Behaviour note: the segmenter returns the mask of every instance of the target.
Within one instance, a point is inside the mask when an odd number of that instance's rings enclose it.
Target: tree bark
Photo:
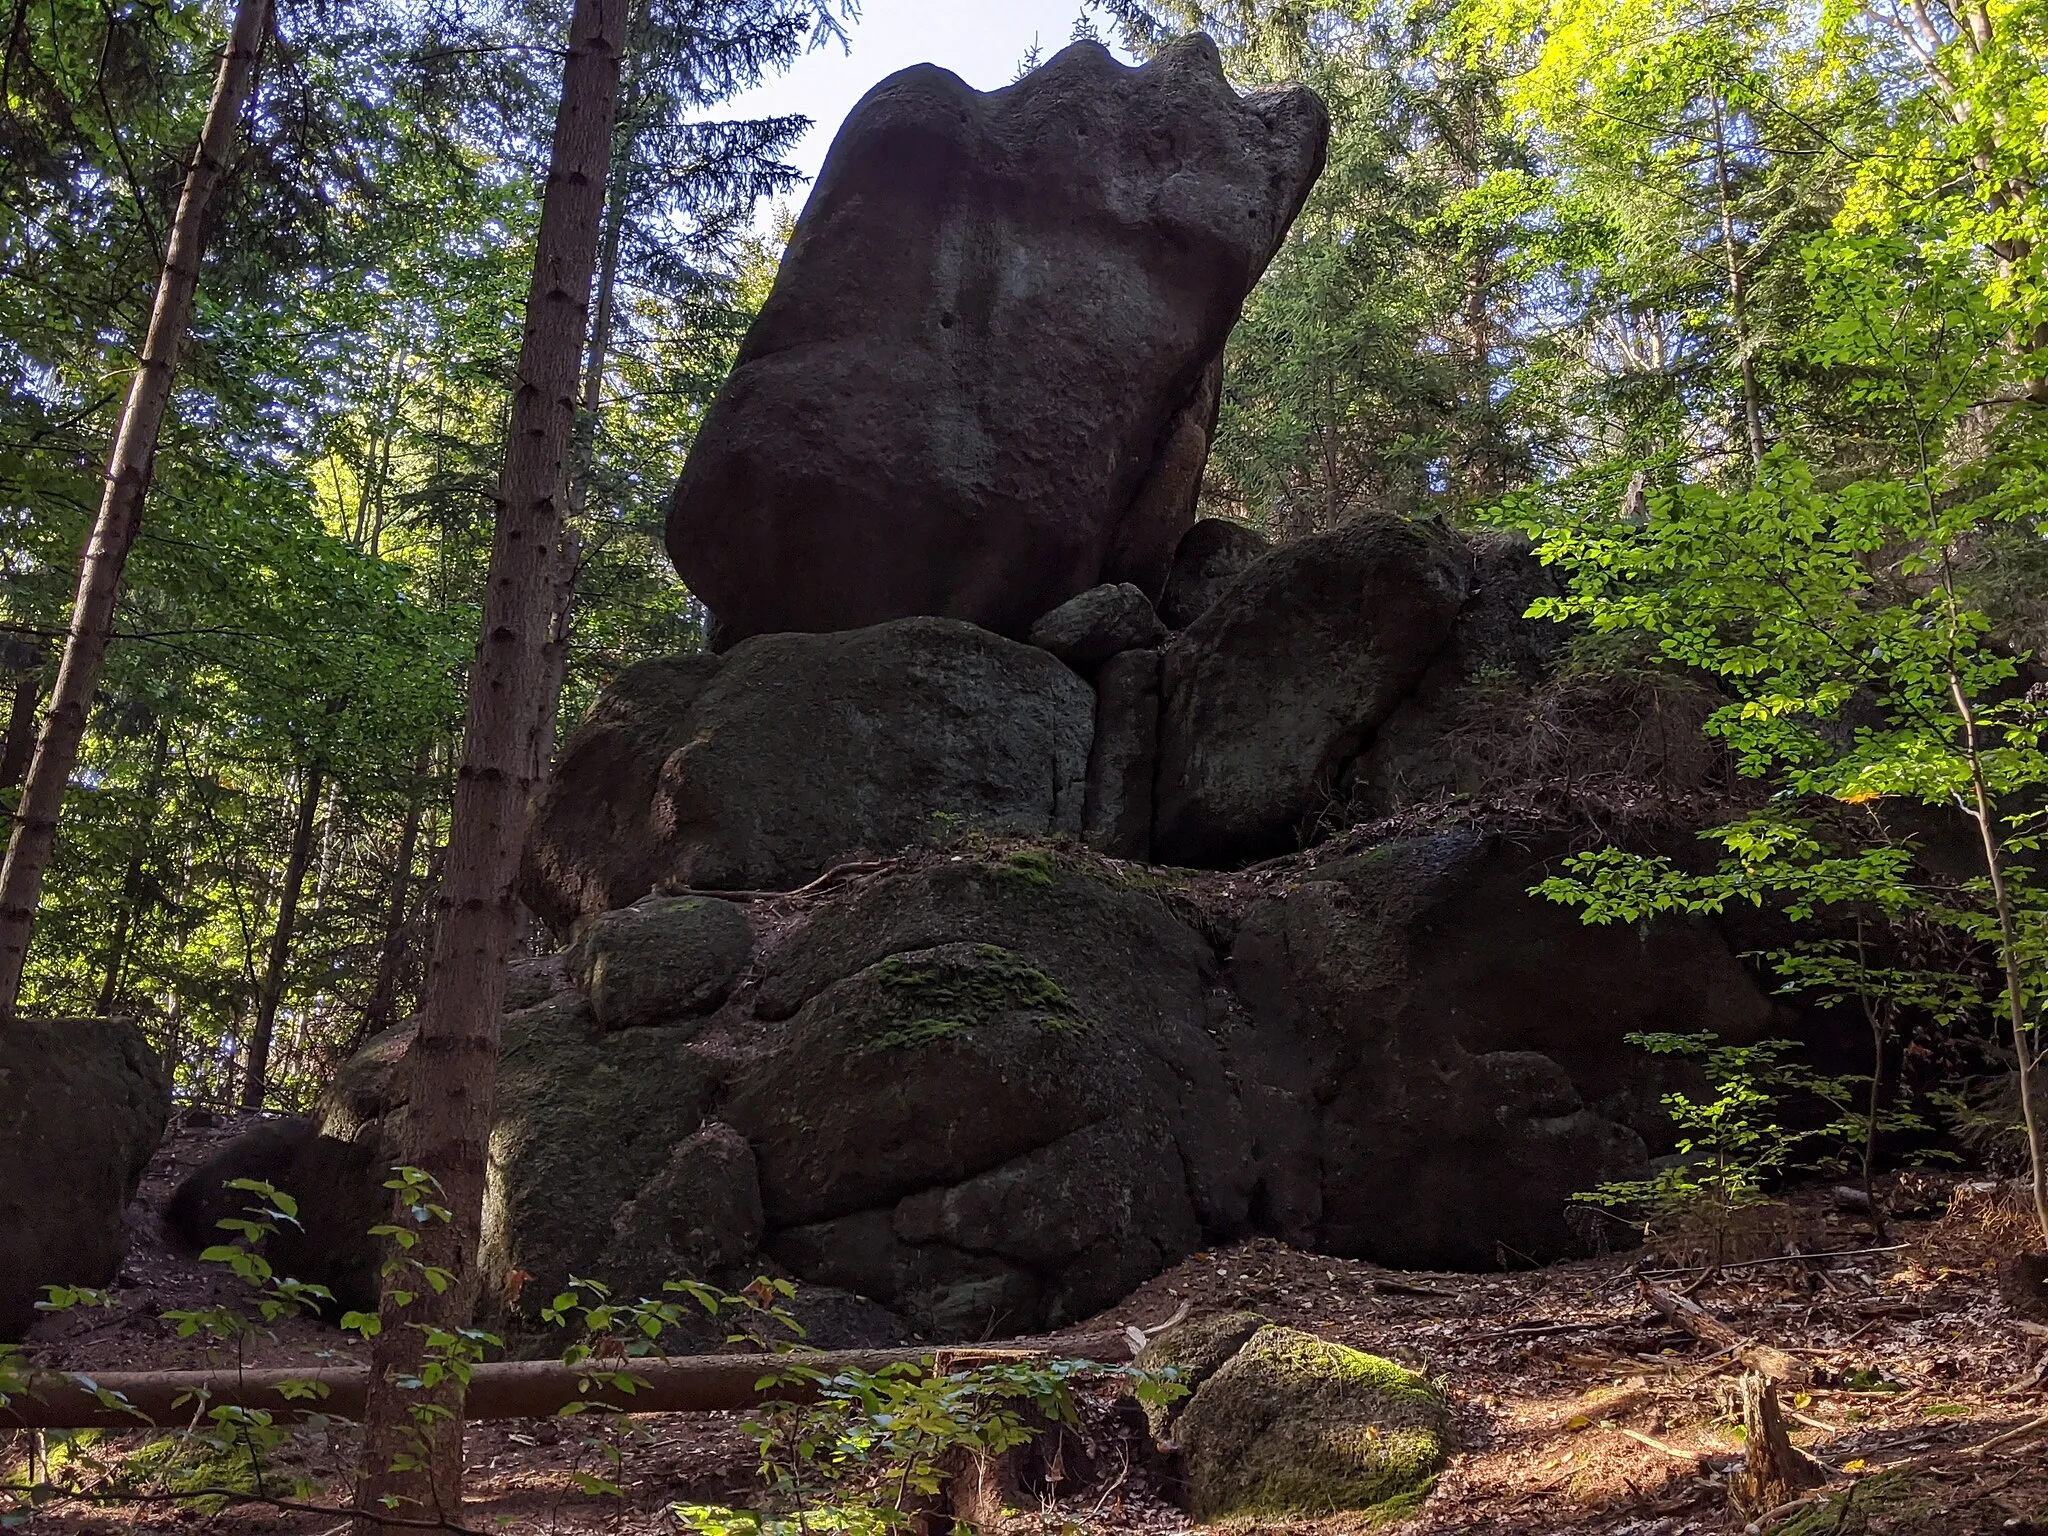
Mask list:
[[[1741,1377],[1739,1388],[1745,1439],[1745,1460],[1731,1479],[1730,1496],[1740,1511],[1757,1516],[1783,1505],[1801,1491],[1824,1480],[1819,1468],[1789,1441],[1773,1382],[1764,1374],[1752,1372]]]
[[[235,137],[269,23],[270,0],[239,0],[197,149],[185,179],[144,345],[108,462],[102,502],[81,565],[74,608],[52,697],[25,781],[0,879],[0,1026],[14,1017],[44,874],[52,857],[60,808],[76,762],[105,658],[125,562],[139,526],[180,350],[190,319],[207,230],[207,213]]]
[[[1723,107],[1718,93],[1712,99],[1715,156],[1720,224],[1744,409],[1745,432],[1753,469],[1760,466],[1765,450],[1760,397],[1747,321],[1747,292],[1734,225]]]
[[[458,1372],[436,1387],[410,1390],[400,1384],[427,1361],[427,1330],[466,1327],[477,1292],[476,1250],[482,1211],[506,964],[514,935],[517,865],[543,763],[554,612],[561,574],[566,476],[574,446],[579,383],[618,102],[627,0],[575,0],[500,486],[480,642],[477,650],[421,1029],[408,1054],[409,1106],[405,1156],[438,1180],[447,1219],[407,1225],[422,1238],[405,1260],[447,1272],[445,1289],[419,1283],[416,1271],[395,1270],[386,1280],[372,1360],[355,1528],[359,1536],[393,1532],[380,1515],[457,1520],[462,1507],[462,1386]]]
[[[34,752],[38,710],[46,683],[46,669],[39,667],[21,674],[15,683],[4,741],[0,741],[0,789],[12,788],[22,784]]]
[[[110,1017],[116,1001],[127,948],[141,903],[148,856],[159,812],[163,776],[168,764],[170,737],[168,721],[159,717],[151,758],[142,789],[142,806],[122,884],[119,912],[109,951],[96,1013]]]
[[[269,1065],[277,1012],[284,993],[301,892],[312,855],[313,835],[325,778],[317,762],[304,770],[294,832],[285,869],[276,922],[268,952],[240,1096],[242,1109],[260,1109],[267,1094]]]
[[[376,980],[365,1013],[358,1045],[389,1027],[397,1007],[399,982],[404,960],[413,881],[413,870],[427,794],[432,749],[423,750],[417,762],[388,894],[386,923],[380,947]]]

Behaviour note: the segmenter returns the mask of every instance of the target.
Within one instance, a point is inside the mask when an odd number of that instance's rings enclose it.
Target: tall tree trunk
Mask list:
[[[0,789],[12,788],[22,784],[33,756],[36,738],[37,713],[47,681],[47,668],[38,667],[20,675],[15,682],[6,732],[0,743]]]
[[[389,1027],[397,1006],[398,986],[403,965],[413,882],[413,869],[426,802],[431,751],[423,750],[417,762],[386,904],[386,922],[380,946],[376,978],[359,1037],[365,1041]]]
[[[471,676],[469,707],[422,1023],[408,1056],[407,1161],[437,1178],[447,1221],[409,1224],[422,1240],[405,1257],[448,1272],[445,1291],[400,1271],[387,1279],[373,1353],[356,1521],[358,1536],[398,1536],[382,1516],[459,1520],[462,1494],[462,1385],[456,1374],[437,1387],[411,1391],[401,1384],[425,1363],[427,1329],[465,1327],[473,1311],[479,1280],[476,1266],[507,960],[515,933],[517,865],[541,771],[554,611],[561,578],[565,482],[575,439],[578,388],[619,94],[627,0],[575,0],[498,501],[481,638]]]
[[[163,777],[168,764],[170,737],[168,721],[160,716],[150,762],[142,788],[142,806],[132,836],[132,845],[121,888],[120,904],[96,1010],[100,1016],[111,1016],[116,1001],[128,943],[139,912],[149,852],[159,814]]]
[[[1760,467],[1765,450],[1760,399],[1747,316],[1747,295],[1740,250],[1735,233],[1723,107],[1718,93],[1712,97],[1715,160],[1721,233],[1743,402],[1746,437],[1753,468]]]
[[[14,1017],[44,874],[51,859],[62,801],[76,762],[106,653],[126,559],[139,527],[181,345],[189,324],[207,230],[207,213],[236,133],[269,22],[270,0],[239,0],[197,150],[185,179],[144,345],[110,453],[102,502],[81,565],[74,609],[50,705],[26,779],[0,880],[0,1025]]]
[[[284,993],[301,892],[312,859],[313,839],[325,776],[317,762],[304,770],[294,831],[283,879],[276,924],[272,934],[245,1067],[239,1103],[243,1109],[261,1109],[267,1090],[269,1066],[276,1016]]]

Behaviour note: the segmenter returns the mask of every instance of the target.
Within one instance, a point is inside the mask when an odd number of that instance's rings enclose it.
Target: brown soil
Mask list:
[[[1790,1198],[1751,1248],[1888,1251],[1677,1274],[1659,1272],[1690,1256],[1623,1254],[1535,1271],[1484,1275],[1397,1273],[1256,1240],[1192,1257],[1074,1333],[1242,1307],[1393,1358],[1438,1377],[1456,1407],[1462,1447],[1418,1518],[1382,1529],[1393,1536],[1512,1533],[1690,1536],[1724,1533],[2048,1534],[2048,1432],[1991,1443],[2048,1412],[2048,1327],[2016,1316],[1998,1296],[1998,1262],[2030,1242],[2030,1225],[1986,1188],[1911,1175],[1893,1182],[1892,1203],[1921,1213],[1893,1223],[1885,1243],[1819,1188]],[[582,1419],[474,1425],[469,1529],[564,1533],[685,1531],[675,1504],[745,1504],[753,1485],[753,1450],[736,1415],[659,1415],[608,1424]],[[207,1347],[178,1337],[161,1313],[233,1301],[238,1287],[167,1247],[158,1215],[174,1182],[241,1127],[229,1120],[179,1128],[158,1155],[131,1214],[133,1242],[112,1309],[49,1319],[29,1346],[36,1362],[79,1371],[206,1365]],[[1827,1470],[1828,1483],[1804,1505],[1756,1522],[1730,1507],[1725,1485],[1742,1448],[1726,1409],[1737,1360],[1668,1323],[1648,1301],[1647,1285],[1683,1290],[1743,1340],[1776,1347],[1803,1362],[1812,1380],[1783,1388],[1795,1442]],[[301,1427],[271,1465],[275,1478],[304,1477],[319,1513],[253,1503],[211,1511],[176,1502],[98,1506],[72,1499],[40,1507],[22,1529],[76,1536],[129,1530],[340,1536],[353,1443],[348,1426]],[[1190,1528],[1160,1491],[1166,1468],[1105,1390],[1083,1401],[1092,1473],[1018,1526],[1045,1532],[1166,1533]],[[357,1356],[346,1336],[310,1320],[284,1322],[247,1352],[250,1365]],[[61,1437],[0,1432],[0,1458],[11,1483],[62,1449]],[[111,1467],[142,1449],[145,1436],[99,1436],[88,1453]],[[624,1497],[590,1497],[576,1488],[579,1471],[615,1478]],[[1305,1536],[1351,1528],[1335,1520],[1289,1527]]]

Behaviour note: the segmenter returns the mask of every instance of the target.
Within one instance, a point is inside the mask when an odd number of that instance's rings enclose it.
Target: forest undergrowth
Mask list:
[[[2011,1187],[1943,1172],[1887,1175],[1881,1189],[1893,1216],[1883,1241],[1833,1184],[1801,1186],[1759,1211],[1736,1257],[1710,1270],[1685,1238],[1550,1268],[1482,1274],[1408,1273],[1302,1251],[1262,1238],[1191,1256],[1104,1314],[1041,1341],[1050,1349],[1109,1330],[1244,1309],[1401,1362],[1439,1380],[1455,1407],[1460,1448],[1419,1515],[1388,1532],[1685,1536],[1752,1531],[1960,1535],[2048,1530],[2048,1325],[2015,1315],[1998,1293],[1998,1258],[2025,1243],[2032,1215]],[[760,1497],[757,1448],[738,1413],[512,1420],[470,1426],[471,1530],[529,1532],[665,1532],[695,1529],[676,1508],[744,1508]],[[158,1220],[176,1180],[244,1127],[241,1118],[200,1115],[180,1124],[156,1158],[130,1216],[134,1241],[110,1308],[50,1317],[30,1342],[34,1361],[77,1371],[203,1366],[205,1345],[177,1338],[160,1314],[233,1301],[236,1281],[169,1248]],[[235,1501],[164,1497],[144,1503],[47,1502],[23,1528],[75,1536],[122,1531],[327,1533],[339,1516],[282,1508],[283,1503],[344,1504],[358,1453],[351,1426],[299,1426],[267,1456],[266,1497]],[[1161,1533],[1193,1528],[1171,1501],[1170,1472],[1113,1384],[1077,1389],[1081,1435],[1057,1485],[1003,1523],[1015,1532]],[[1744,1450],[1730,1400],[1739,1359],[1664,1316],[1657,1297],[1683,1295],[1747,1343],[1789,1355],[1800,1378],[1781,1384],[1795,1444],[1827,1471],[1801,1505],[1761,1522],[1730,1507],[1727,1483]],[[362,1346],[320,1322],[296,1317],[267,1330],[245,1360],[252,1369],[357,1358]],[[0,1443],[7,1479],[62,1472],[70,1451],[58,1435],[12,1431]],[[86,1450],[111,1470],[165,1455],[161,1436],[92,1434]],[[1333,1519],[1289,1525],[1302,1534],[1350,1529]],[[593,1477],[616,1485],[618,1493],[587,1493]]]

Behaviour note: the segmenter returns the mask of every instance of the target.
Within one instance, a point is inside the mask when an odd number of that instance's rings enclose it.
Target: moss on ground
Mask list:
[[[887,957],[876,967],[888,1004],[889,1027],[872,1041],[875,1049],[934,1043],[1008,1016],[1023,1014],[1045,1031],[1061,1032],[1080,1028],[1083,1022],[1071,995],[1054,978],[1000,946],[984,944]]]
[[[1451,1451],[1450,1413],[1440,1394],[1422,1377],[1390,1361],[1295,1330],[1271,1326],[1260,1329],[1201,1386],[1179,1419],[1178,1432],[1194,1512],[1201,1521],[1227,1521],[1260,1517],[1314,1517],[1350,1510],[1389,1519],[1411,1513],[1428,1492]]]

